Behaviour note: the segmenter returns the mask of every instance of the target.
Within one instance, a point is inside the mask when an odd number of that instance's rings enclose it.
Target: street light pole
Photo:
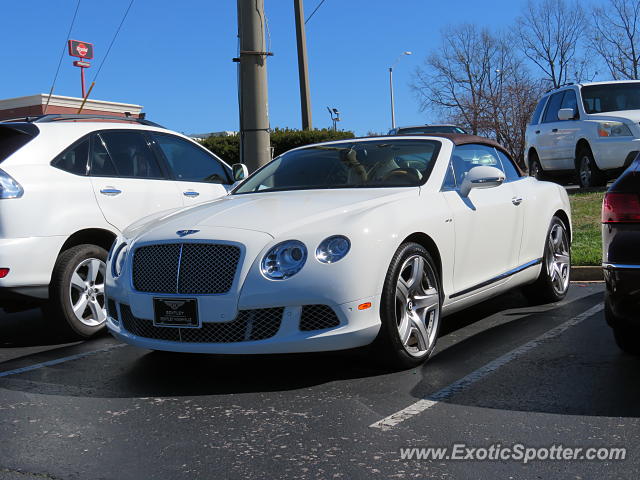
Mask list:
[[[391,115],[391,128],[394,129],[395,127],[395,112],[394,101],[393,78],[393,67],[389,67],[389,83],[390,93]]]
[[[395,128],[395,109],[394,100],[393,77],[393,68],[399,61],[403,56],[413,54],[409,51],[405,51],[397,57],[395,61],[389,69],[389,81],[390,95],[391,117],[391,129]]]

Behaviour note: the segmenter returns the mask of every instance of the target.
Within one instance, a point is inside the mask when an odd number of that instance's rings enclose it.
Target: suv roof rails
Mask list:
[[[566,83],[556,86],[558,87],[553,87],[545,91],[545,94],[550,92],[567,86],[575,85],[577,83],[571,82],[566,82]]]
[[[90,114],[45,114],[45,115],[21,117],[22,118],[8,120],[4,120],[1,122],[8,122],[25,121],[29,123],[49,123],[58,121],[89,120],[95,119],[98,120],[112,120],[116,121],[137,123],[143,125],[164,128],[165,127],[154,122],[147,120],[143,117],[139,118],[131,116],[104,115]]]

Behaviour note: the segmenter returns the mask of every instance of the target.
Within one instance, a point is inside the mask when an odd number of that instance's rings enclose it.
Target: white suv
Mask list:
[[[0,307],[13,311],[41,302],[47,314],[59,320],[62,327],[79,337],[91,336],[103,327],[106,319],[104,285],[107,253],[117,235],[128,225],[140,218],[160,211],[185,207],[223,196],[232,183],[231,169],[221,160],[192,140],[145,120],[107,117],[49,115],[21,121],[0,122]]]
[[[542,179],[557,175],[576,174],[582,187],[591,187],[605,185],[608,178],[616,176],[634,160],[640,149],[640,81],[609,81],[569,85],[547,93],[540,101],[526,130],[527,165],[531,176]]]

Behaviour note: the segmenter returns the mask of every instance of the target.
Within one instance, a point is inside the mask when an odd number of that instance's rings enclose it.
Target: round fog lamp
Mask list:
[[[351,246],[348,238],[341,235],[336,235],[327,238],[320,243],[316,250],[316,258],[323,263],[335,263],[344,257],[349,251]]]

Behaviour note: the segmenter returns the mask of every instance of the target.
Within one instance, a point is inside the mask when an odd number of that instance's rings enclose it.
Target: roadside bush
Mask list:
[[[356,137],[352,131],[334,131],[330,129],[299,130],[289,129],[281,129],[277,128],[271,132],[271,145],[274,149],[274,157],[291,149],[314,143],[326,141],[347,139]]]
[[[347,139],[356,137],[352,131],[335,131],[328,129],[300,130],[275,128],[271,133],[271,145],[274,150],[274,157],[291,149],[310,144],[326,141]],[[239,148],[239,135],[224,137],[210,137],[202,141],[203,145],[214,153],[219,156],[229,164],[237,163],[240,161]]]
[[[230,165],[239,162],[239,135],[234,135],[232,136],[216,136],[209,137],[201,141],[201,144],[218,156]]]

